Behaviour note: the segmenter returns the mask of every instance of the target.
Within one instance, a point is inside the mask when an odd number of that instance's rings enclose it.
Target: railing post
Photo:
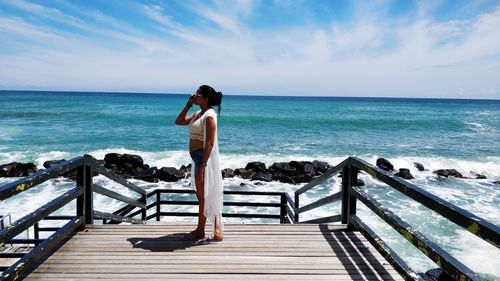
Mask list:
[[[91,166],[86,164],[82,164],[76,168],[77,183],[77,187],[82,188],[83,190],[83,195],[77,198],[77,205],[76,212],[77,216],[84,216],[84,223],[79,230],[85,229],[85,224],[93,224],[93,203],[92,180],[92,171]]]
[[[285,195],[285,193],[282,193],[280,197],[281,201],[280,206],[280,224],[284,224],[285,223],[286,213],[286,207],[287,201]]]
[[[299,223],[299,211],[298,213],[299,205],[299,194],[295,193],[294,200],[295,198],[294,206],[295,204],[295,211],[294,209],[295,217],[295,222],[298,223]]]
[[[353,186],[356,186],[357,182],[358,169],[350,164],[349,175],[349,196],[348,213],[348,217],[347,228],[351,230],[355,229],[354,228],[350,218],[354,215],[356,214],[357,204],[357,199],[353,194],[351,191]]]
[[[85,214],[84,210],[85,202],[85,191],[83,194],[77,197],[76,204],[76,215],[79,216],[84,216]],[[84,167],[83,165],[76,167],[76,184],[78,188],[83,188],[84,190]],[[84,229],[85,227],[83,223],[78,229],[79,231]]]
[[[142,208],[141,216],[141,220],[143,220],[145,224],[147,217],[147,195],[145,194],[143,195],[141,195],[141,200],[146,206],[143,210]]]
[[[92,185],[93,181],[92,176],[92,169],[90,165],[85,165],[85,179],[84,183],[85,211],[85,217],[84,224],[93,224],[93,196]]]
[[[34,224],[34,239],[39,239],[39,222],[38,222]]]
[[[347,228],[351,230],[352,226],[350,221],[350,217],[356,213],[356,205],[357,199],[353,195],[351,191],[353,185],[357,184],[357,174],[358,172],[356,168],[351,165],[347,165],[342,170],[342,209],[341,220],[343,224],[347,224]]]
[[[161,206],[160,201],[161,197],[160,194],[161,194],[159,190],[156,190],[156,220],[159,221],[160,221],[160,216]]]

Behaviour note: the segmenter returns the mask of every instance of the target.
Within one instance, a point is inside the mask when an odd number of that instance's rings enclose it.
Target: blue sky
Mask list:
[[[413,97],[474,98],[500,99],[500,1],[477,0],[423,1],[320,1],[245,0],[223,1],[128,1],[124,0],[78,1],[50,0],[44,1],[0,0],[0,89],[74,90],[91,91],[172,92],[179,93],[192,92],[199,84],[209,84],[228,94]]]

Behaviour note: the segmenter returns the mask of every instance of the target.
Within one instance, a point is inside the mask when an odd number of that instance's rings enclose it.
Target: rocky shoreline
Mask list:
[[[238,177],[255,181],[267,182],[276,181],[292,184],[306,183],[326,172],[331,167],[329,163],[316,160],[312,161],[301,161],[279,162],[274,163],[268,167],[262,162],[250,162],[243,168],[232,169],[226,168],[222,170],[222,177],[227,178]],[[128,179],[132,178],[155,183],[160,181],[169,182],[175,182],[190,177],[191,167],[191,163],[187,166],[182,166],[178,169],[174,167],[152,167],[144,162],[141,156],[130,154],[109,153],[101,160],[96,159],[90,155],[84,155],[96,160],[103,166]],[[14,162],[6,164],[0,165],[0,177],[23,177],[31,175],[39,171],[34,163],[25,163]],[[384,158],[379,158],[376,162],[376,166],[394,175],[407,180],[415,179],[408,168],[401,168],[395,170],[393,164],[388,160]],[[439,169],[432,172],[438,177],[443,178],[452,177],[474,179],[486,179],[486,176],[472,172],[475,177],[466,177],[455,169]],[[45,169],[62,162],[67,160],[64,159],[46,161],[43,165]],[[419,163],[414,163],[415,168],[419,171],[426,171],[425,167]],[[72,172],[64,175],[69,178],[74,179],[76,175]],[[364,185],[363,180],[358,180],[357,185]],[[496,181],[492,184],[500,184],[500,181]]]

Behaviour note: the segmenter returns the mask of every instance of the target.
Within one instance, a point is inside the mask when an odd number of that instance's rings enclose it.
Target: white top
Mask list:
[[[197,118],[200,113],[201,112],[196,112],[195,116],[194,117],[191,121],[189,125],[189,130],[190,138],[193,139],[198,140],[203,142],[204,140],[204,133],[203,122],[202,117],[198,118]]]
[[[204,215],[206,216],[209,223],[216,224],[218,229],[222,231],[223,226],[222,221],[223,193],[223,188],[222,175],[219,160],[219,152],[217,132],[217,115],[213,109],[208,109],[199,119],[202,124],[203,132],[203,144],[205,147],[206,141],[206,118],[211,117],[215,123],[216,127],[216,131],[214,135],[214,145],[211,151],[209,159],[208,159],[204,174],[204,196],[205,200]],[[193,160],[191,166],[191,173],[192,177],[191,186],[196,191],[196,186],[192,176],[195,174],[195,165]],[[200,114],[201,110],[196,113]]]

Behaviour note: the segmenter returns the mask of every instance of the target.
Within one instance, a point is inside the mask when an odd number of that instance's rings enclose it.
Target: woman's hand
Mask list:
[[[192,107],[193,104],[196,97],[196,94],[192,94],[194,95],[190,95],[188,99],[187,106]]]

